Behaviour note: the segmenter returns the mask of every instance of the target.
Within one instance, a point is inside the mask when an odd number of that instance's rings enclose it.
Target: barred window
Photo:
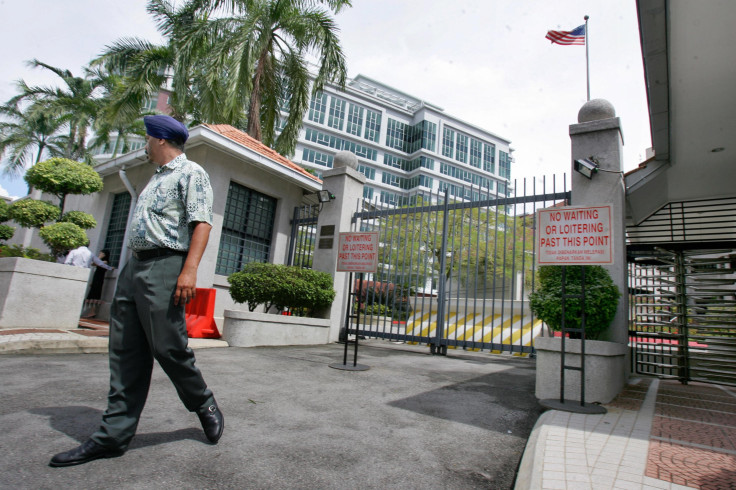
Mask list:
[[[116,268],[119,264],[131,202],[131,195],[127,192],[114,194],[112,208],[108,224],[107,232],[103,248],[109,250],[109,264]]]
[[[229,188],[223,222],[215,274],[229,275],[242,269],[243,265],[252,262],[265,262],[269,260],[276,206],[276,199],[270,197],[238,184],[231,182]]]

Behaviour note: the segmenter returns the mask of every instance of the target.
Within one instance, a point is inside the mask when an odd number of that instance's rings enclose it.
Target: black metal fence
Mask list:
[[[535,209],[569,202],[564,175],[560,180],[546,179],[517,182],[507,197],[496,196],[491,190],[474,187],[447,189],[442,192],[411,196],[400,206],[384,206],[377,200],[363,203],[353,216],[353,231],[375,231],[380,235],[379,270],[353,282],[353,291],[363,291],[359,298],[354,292],[351,313],[360,313],[360,321],[351,323],[348,332],[370,337],[426,344],[436,353],[446,353],[448,348],[457,348],[526,354],[533,352],[534,337],[540,333],[542,326],[530,313],[526,299],[534,284]],[[453,196],[473,196],[477,200],[462,200]]]

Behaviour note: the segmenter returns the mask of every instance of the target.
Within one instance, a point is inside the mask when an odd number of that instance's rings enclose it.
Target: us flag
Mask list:
[[[585,45],[585,25],[581,25],[570,31],[565,31],[549,30],[545,37],[553,43],[564,45]]]

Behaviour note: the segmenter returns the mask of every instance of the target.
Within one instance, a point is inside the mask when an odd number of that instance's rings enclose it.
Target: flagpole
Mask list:
[[[584,18],[585,22],[585,36],[586,58],[586,71],[587,93],[587,100],[590,101],[590,85],[589,62],[589,58],[588,53],[589,48],[588,27],[588,22],[589,16],[585,14]]]

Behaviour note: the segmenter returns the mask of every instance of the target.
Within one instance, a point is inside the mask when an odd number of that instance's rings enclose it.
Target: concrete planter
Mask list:
[[[0,258],[0,329],[41,328],[76,329],[78,325],[90,273],[90,269],[17,257]]]
[[[330,327],[330,320],[326,319],[290,316],[235,310],[225,310],[222,338],[231,346],[246,347],[267,346],[302,345],[318,345],[328,343]]]
[[[623,344],[604,341],[586,340],[585,347],[586,364],[585,369],[585,403],[608,403],[622,390],[626,379],[626,355],[629,348]],[[560,395],[561,339],[557,337],[537,337],[534,345],[537,355],[535,396],[539,399],[559,399]],[[580,371],[565,370],[565,399],[580,401]],[[566,339],[566,366],[580,366],[580,351],[581,341],[576,339]]]

